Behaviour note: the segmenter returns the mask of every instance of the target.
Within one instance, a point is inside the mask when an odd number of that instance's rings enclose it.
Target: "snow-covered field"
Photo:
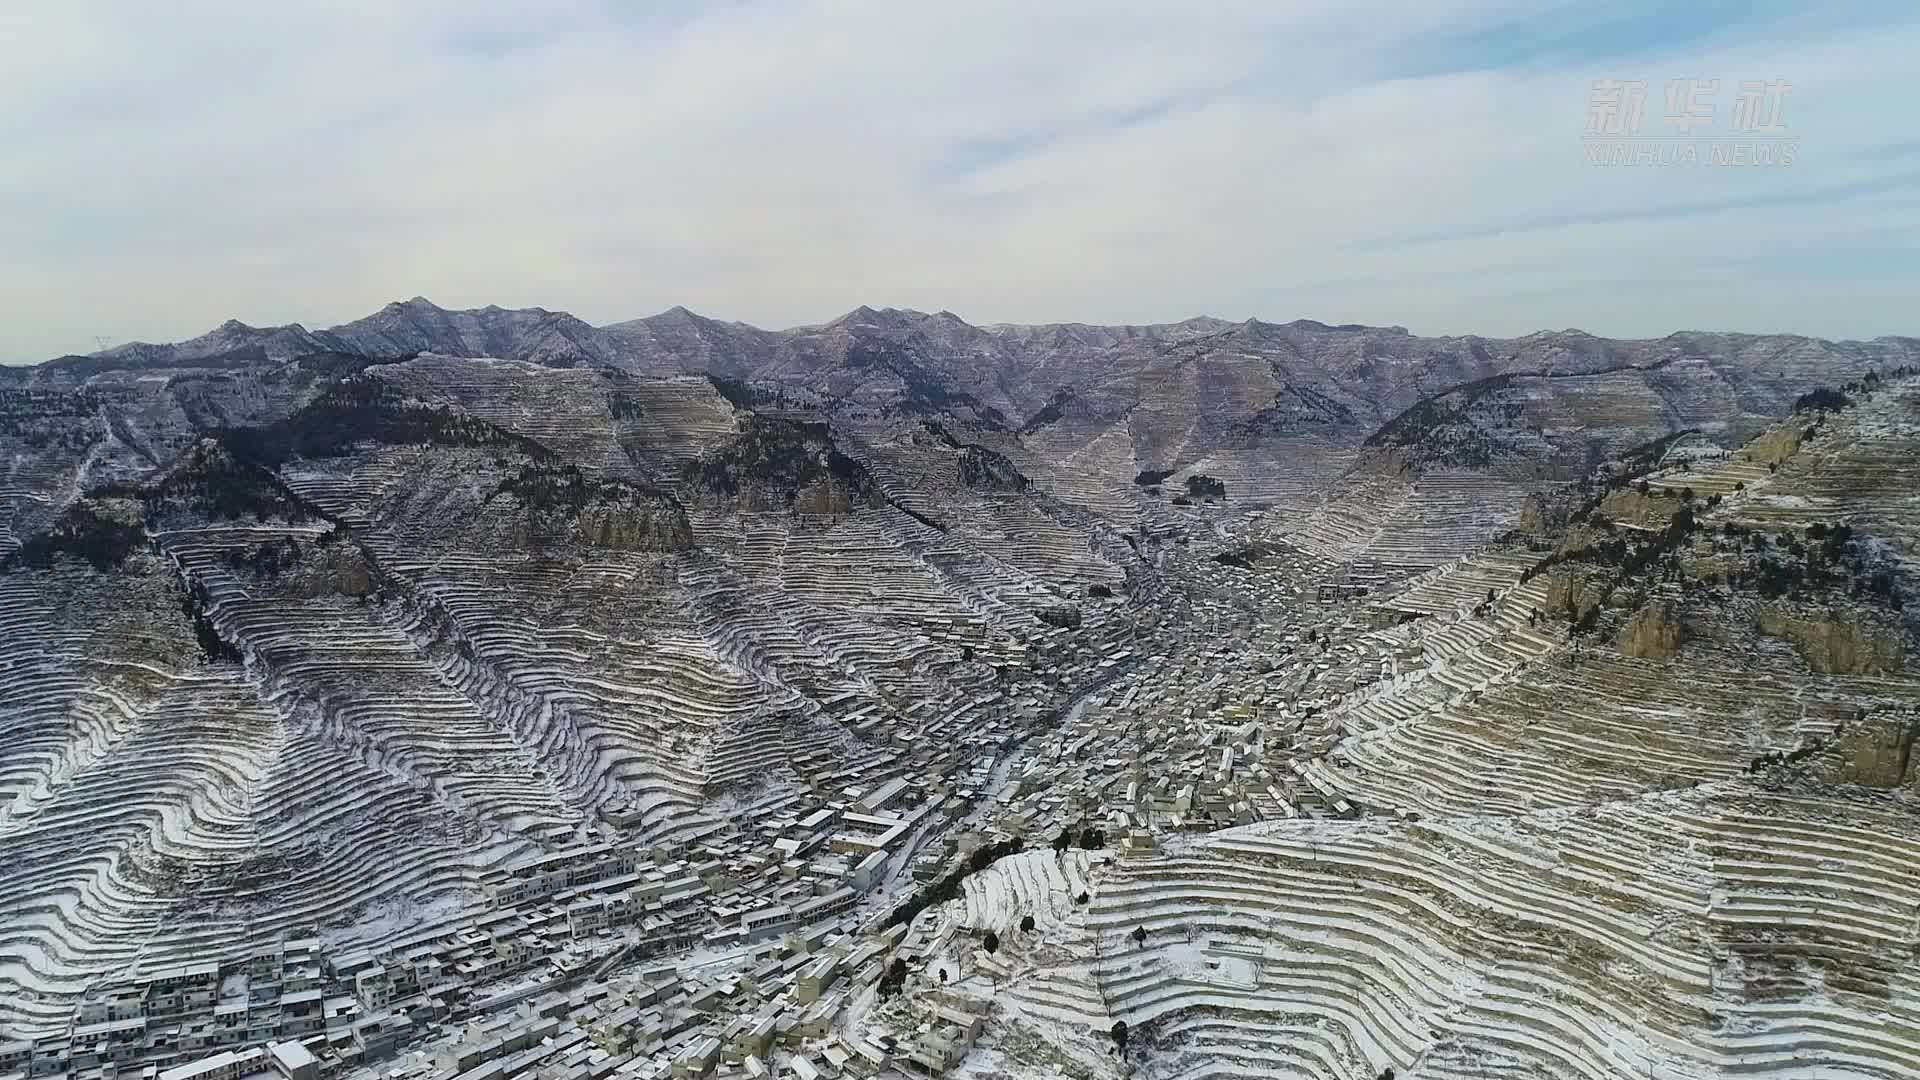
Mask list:
[[[1035,931],[1043,937],[1065,926],[1074,912],[1073,898],[1086,890],[1090,853],[1074,849],[1060,854],[1049,849],[1025,851],[999,860],[986,869],[968,877],[964,883],[964,913],[959,924],[970,930],[993,930],[1003,938],[1016,931],[1025,915],[1035,919]]]
[[[1215,833],[1179,850],[1102,866],[1103,856],[1028,852],[999,861],[928,921],[950,939],[950,990],[991,1002],[993,1018],[965,1070],[987,1074],[1120,1075],[1109,1029],[1119,1019],[1131,1028],[1127,1060],[1136,1076],[1372,1077],[1388,1067],[1404,1078],[1663,1076],[1696,1080],[1729,1075],[1875,1077],[1920,1076],[1920,964],[1914,957],[1920,828],[1901,807],[1765,794],[1737,781],[1625,803],[1497,818],[1276,822]],[[1085,880],[1092,894],[1086,907],[1052,901]],[[976,935],[1000,933],[1000,950],[986,956]],[[1037,920],[1033,934],[1007,933],[1027,913]]]

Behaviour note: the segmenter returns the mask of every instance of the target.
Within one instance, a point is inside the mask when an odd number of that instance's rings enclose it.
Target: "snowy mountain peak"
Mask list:
[[[390,302],[382,309],[382,313],[391,313],[396,314],[405,312],[418,313],[441,313],[445,310],[425,297],[417,295],[409,299],[402,301],[397,300]]]

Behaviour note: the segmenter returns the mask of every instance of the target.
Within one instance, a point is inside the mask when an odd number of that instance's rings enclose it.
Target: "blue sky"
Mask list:
[[[1800,332],[1835,338],[1920,333],[1920,122],[1912,70],[1920,49],[1920,5],[1887,3],[1581,3],[1231,0],[1195,6],[1115,2],[556,4],[509,1],[171,6],[24,1],[0,7],[0,361],[28,362],[110,341],[181,339],[230,318],[325,327],[419,293],[447,306],[542,305],[606,323],[679,305],[772,327],[824,320],[861,303],[951,310],[972,321],[1148,322],[1204,315],[1402,324],[1418,332],[1508,335],[1568,326],[1628,337],[1686,328]],[[1596,79],[1646,80],[1642,132],[1662,134],[1667,79],[1720,79],[1712,135],[1727,135],[1738,82],[1786,80],[1782,116],[1800,151],[1787,169],[1585,165],[1581,144]]]

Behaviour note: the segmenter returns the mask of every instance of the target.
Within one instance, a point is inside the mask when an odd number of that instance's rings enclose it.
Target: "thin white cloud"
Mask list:
[[[1154,5],[765,4],[660,8],[438,2],[398,5],[107,7],[32,2],[0,8],[0,204],[0,357],[20,361],[91,348],[92,337],[173,339],[226,319],[328,325],[418,293],[447,305],[540,304],[608,322],[676,304],[773,326],[820,320],[861,302],[951,309],[974,321],[1165,319],[1197,314],[1401,323],[1421,332],[1515,333],[1570,324],[1621,335],[1682,328],[1792,329],[1838,337],[1914,331],[1894,296],[1914,294],[1917,148],[1904,98],[1920,25],[1883,19],[1732,25],[1679,42],[1602,40],[1530,54],[1509,21],[1539,4],[1231,3],[1197,12]],[[1579,156],[1588,92],[1595,77],[1648,78],[1647,126],[1658,127],[1662,79],[1686,76],[1733,80],[1782,77],[1796,85],[1785,115],[1803,137],[1799,164],[1774,170],[1592,168]]]

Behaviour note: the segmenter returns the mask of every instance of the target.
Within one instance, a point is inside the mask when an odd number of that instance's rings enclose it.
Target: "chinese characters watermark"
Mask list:
[[[1643,130],[1648,94],[1648,80],[1597,80],[1592,87],[1582,148],[1587,165],[1744,166],[1789,166],[1798,159],[1799,141],[1782,119],[1785,100],[1794,87],[1784,79],[1739,81],[1733,97],[1730,126],[1723,132],[1716,128],[1716,112],[1723,96],[1721,79],[1679,78],[1666,80],[1661,128]]]

